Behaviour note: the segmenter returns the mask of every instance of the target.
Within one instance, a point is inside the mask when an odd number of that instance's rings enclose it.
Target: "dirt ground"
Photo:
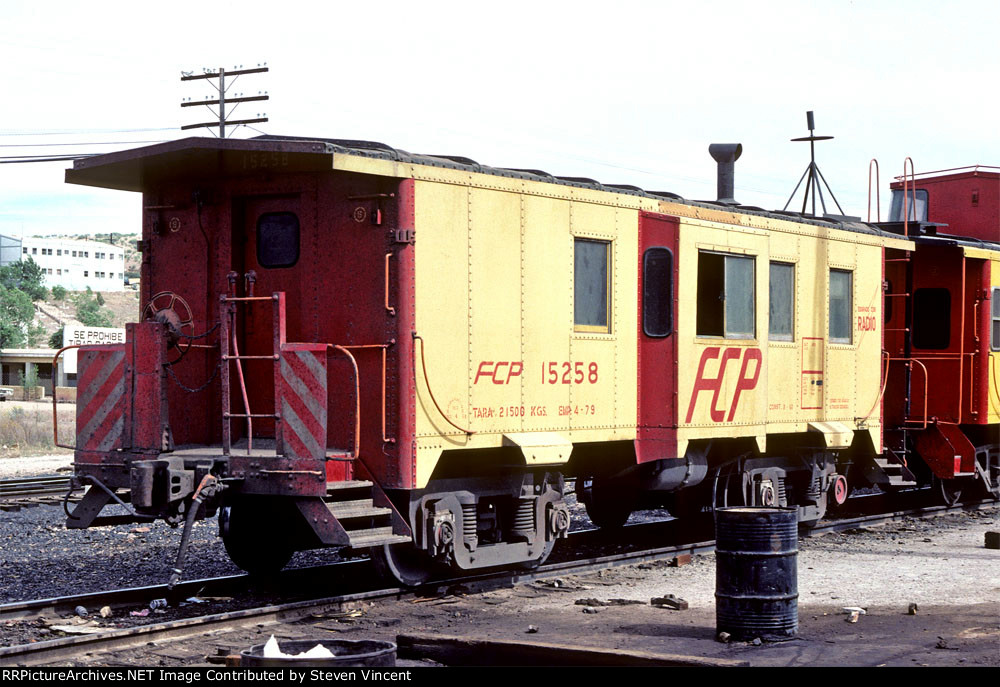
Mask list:
[[[264,642],[272,634],[281,639],[381,639],[393,641],[401,634],[425,637],[460,636],[468,640],[502,640],[534,645],[561,645],[686,657],[693,663],[739,664],[757,667],[812,666],[1000,666],[1000,552],[984,548],[984,532],[998,528],[998,510],[959,513],[801,540],[798,556],[799,628],[797,638],[784,642],[718,642],[714,606],[715,556],[696,556],[689,565],[645,564],[577,576],[544,580],[507,589],[475,594],[453,589],[431,597],[363,604],[355,610],[291,623],[261,626],[146,648],[87,657],[86,665],[201,665],[209,655],[239,651]],[[670,610],[650,605],[651,597],[673,594],[689,602],[688,610]],[[864,609],[852,623],[845,607]],[[500,665],[519,665],[516,655]],[[400,665],[422,665],[411,660],[400,660]]]
[[[720,642],[715,638],[715,555],[695,556],[689,565],[645,564],[583,575],[554,578],[483,594],[441,589],[440,595],[364,604],[352,611],[292,623],[268,625],[81,659],[86,665],[182,666],[204,664],[207,655],[245,649],[264,642],[272,634],[281,639],[395,639],[399,634],[440,637],[454,634],[469,639],[514,641],[532,645],[564,645],[687,656],[699,660],[740,661],[752,666],[1000,666],[1000,551],[984,548],[985,532],[1000,530],[1000,508],[993,506],[985,510],[961,512],[800,539],[797,560],[798,638],[783,643]],[[40,474],[70,463],[71,455],[0,460],[3,473]],[[670,610],[650,605],[650,598],[672,594],[688,602],[687,610]],[[56,541],[66,536],[60,521],[53,523]],[[852,624],[845,608],[863,608]],[[11,539],[2,549],[5,559],[14,547]],[[518,665],[517,659],[507,658],[502,665]]]

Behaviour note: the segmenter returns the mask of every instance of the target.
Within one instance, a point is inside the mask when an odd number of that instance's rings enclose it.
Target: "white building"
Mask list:
[[[97,241],[51,238],[26,237],[21,240],[21,259],[29,257],[42,268],[45,278],[45,286],[50,288],[59,285],[70,291],[84,291],[88,286],[94,291],[120,291],[124,290],[125,268],[124,248]]]

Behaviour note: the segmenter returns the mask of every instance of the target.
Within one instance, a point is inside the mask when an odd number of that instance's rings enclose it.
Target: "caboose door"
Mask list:
[[[237,294],[268,297],[277,292],[285,292],[286,341],[303,341],[301,316],[302,264],[301,247],[312,228],[303,219],[303,202],[300,193],[243,197],[234,200],[233,235],[233,271],[238,274]],[[275,349],[275,301],[252,301],[240,306],[237,312],[237,334],[240,356],[271,356]],[[254,414],[270,414],[275,412],[275,378],[274,363],[269,360],[245,360],[242,364],[250,412]],[[232,387],[230,391],[233,413],[244,413],[239,376],[234,366],[231,371]],[[253,437],[274,438],[274,421],[267,418],[253,418]],[[233,440],[246,436],[246,423],[232,422]]]

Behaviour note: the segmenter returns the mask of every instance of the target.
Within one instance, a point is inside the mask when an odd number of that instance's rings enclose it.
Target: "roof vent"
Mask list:
[[[718,164],[717,170],[717,203],[737,205],[738,203],[734,197],[734,173],[735,161],[742,155],[742,145],[738,143],[724,144],[717,143],[709,145],[709,152]]]

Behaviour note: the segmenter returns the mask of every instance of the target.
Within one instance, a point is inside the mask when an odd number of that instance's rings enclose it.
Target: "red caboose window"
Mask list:
[[[290,267],[296,264],[299,256],[299,243],[300,230],[298,217],[294,213],[288,212],[263,213],[258,219],[256,231],[257,262],[261,267],[270,268]]]

